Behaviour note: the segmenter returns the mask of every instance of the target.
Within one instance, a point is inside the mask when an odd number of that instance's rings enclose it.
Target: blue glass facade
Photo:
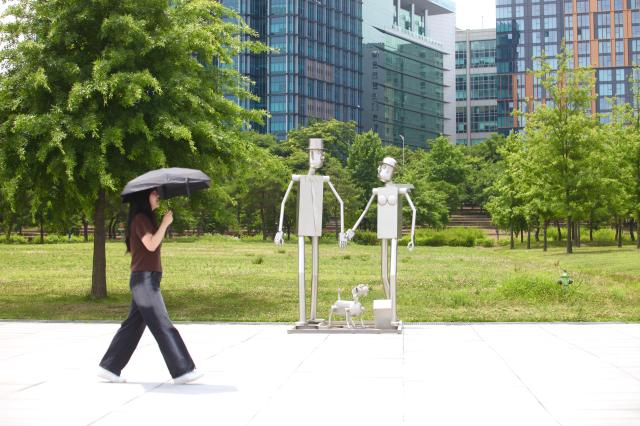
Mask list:
[[[378,133],[384,144],[401,144],[400,135],[403,135],[406,145],[416,147],[425,147],[426,141],[445,133],[446,104],[454,101],[455,91],[451,89],[451,99],[447,99],[446,91],[445,74],[450,71],[452,78],[454,70],[445,66],[446,49],[444,43],[430,29],[430,14],[451,14],[451,60],[453,64],[454,25],[453,6],[447,3],[448,9],[429,1],[391,0],[370,1],[364,11],[363,37],[364,49],[363,61],[365,71],[363,86],[363,130],[372,129]]]
[[[271,115],[262,131],[273,134],[280,139],[285,139],[287,131],[314,121],[334,119],[345,121],[354,121],[361,128],[360,110],[362,86],[362,0],[326,0],[322,2],[314,0],[223,0],[223,4],[238,11],[250,26],[260,33],[260,40],[276,49],[274,53],[259,55],[241,55],[237,62],[240,72],[250,77],[255,83],[254,91],[262,100],[252,106],[267,109]]]

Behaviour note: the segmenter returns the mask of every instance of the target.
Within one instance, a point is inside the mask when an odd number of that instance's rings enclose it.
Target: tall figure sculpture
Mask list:
[[[282,227],[285,205],[289,194],[295,181],[299,183],[298,190],[297,218],[298,252],[299,320],[295,326],[303,326],[309,324],[316,324],[320,322],[316,316],[317,306],[319,258],[319,239],[322,233],[323,197],[323,184],[327,183],[335,196],[340,205],[340,223],[339,246],[342,248],[346,247],[347,241],[344,231],[344,209],[343,202],[330,180],[329,176],[316,175],[316,171],[322,167],[324,162],[323,139],[313,138],[309,140],[309,170],[307,175],[293,175],[282,201],[280,215],[278,231],[274,239],[275,244],[280,245],[284,244]],[[306,320],[305,267],[305,237],[312,237],[312,270],[311,305],[309,321]]]
[[[402,239],[402,200],[401,196],[405,196],[412,210],[411,239],[407,246],[409,250],[413,250],[415,229],[416,209],[408,193],[414,186],[410,184],[396,184],[391,181],[397,164],[396,160],[390,157],[385,157],[378,169],[378,178],[385,183],[384,187],[374,188],[371,196],[363,212],[353,227],[347,231],[347,239],[351,240],[355,234],[355,231],[367,213],[375,197],[377,196],[377,238],[381,240],[381,274],[386,298],[391,300],[391,321],[394,326],[398,325],[396,303],[397,248],[398,239]],[[388,266],[388,243],[391,239],[391,259],[390,272]]]

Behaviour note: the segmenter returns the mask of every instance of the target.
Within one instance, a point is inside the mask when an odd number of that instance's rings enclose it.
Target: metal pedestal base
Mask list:
[[[328,328],[328,323],[324,322],[316,324],[307,323],[303,324],[298,323],[287,331],[290,334],[306,333],[309,334],[319,333],[326,334],[386,334],[390,333],[395,334],[401,334],[403,330],[403,325],[402,321],[398,321],[396,326],[389,328],[376,328],[373,321],[364,321],[364,327],[362,327],[359,321],[355,320],[356,328],[348,328],[346,321],[332,321],[332,326]]]

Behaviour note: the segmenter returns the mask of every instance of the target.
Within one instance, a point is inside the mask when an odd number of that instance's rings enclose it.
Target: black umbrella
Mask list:
[[[141,191],[157,188],[161,199],[166,199],[183,195],[189,196],[192,192],[202,189],[209,188],[211,180],[206,174],[199,170],[182,168],[162,168],[164,169],[153,170],[135,178],[127,183],[121,194],[122,202],[129,202],[134,194]]]

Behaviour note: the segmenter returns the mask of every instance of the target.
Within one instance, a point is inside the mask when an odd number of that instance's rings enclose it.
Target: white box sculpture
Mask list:
[[[309,161],[310,167],[307,175],[293,175],[282,201],[280,214],[279,225],[274,241],[278,245],[284,244],[282,228],[285,204],[295,181],[299,183],[298,192],[297,216],[298,254],[299,319],[295,326],[304,326],[321,322],[317,317],[318,272],[319,268],[319,238],[322,234],[323,198],[324,183],[328,184],[340,205],[340,224],[339,245],[342,248],[346,247],[347,241],[344,231],[344,211],[343,202],[330,180],[329,176],[315,175],[316,171],[322,167],[324,162],[323,143],[322,139],[312,138],[309,142]],[[312,266],[311,305],[309,321],[306,317],[305,269],[305,237],[312,237]]]

